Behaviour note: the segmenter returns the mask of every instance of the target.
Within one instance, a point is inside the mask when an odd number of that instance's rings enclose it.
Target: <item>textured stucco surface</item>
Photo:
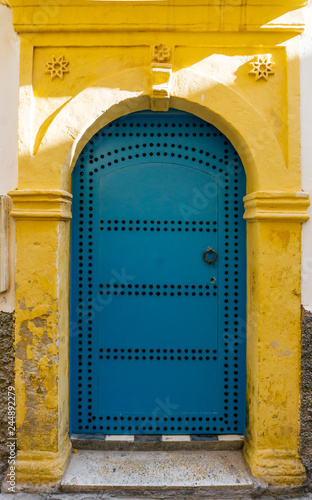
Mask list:
[[[312,478],[312,341],[312,313],[303,309],[302,320],[302,349],[301,372],[301,421],[300,448],[302,461],[306,468],[309,481],[311,482]]]
[[[13,313],[0,312],[0,483],[2,479],[7,465],[6,445],[7,439],[7,389],[9,385],[14,385],[14,375],[13,352]]]

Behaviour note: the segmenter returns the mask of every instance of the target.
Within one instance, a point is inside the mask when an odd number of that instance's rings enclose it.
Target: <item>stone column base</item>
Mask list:
[[[300,460],[298,455],[288,450],[260,450],[254,453],[249,453],[247,444],[245,448],[245,457],[253,475],[257,478],[271,485],[282,486],[302,486],[306,480],[306,476],[305,469]]]
[[[25,491],[30,492],[52,492],[58,490],[64,472],[70,455],[72,446],[68,437],[63,445],[62,449],[57,452],[35,451],[18,451],[16,463],[16,481],[15,492]],[[11,493],[10,484],[6,478],[1,489],[3,493]]]

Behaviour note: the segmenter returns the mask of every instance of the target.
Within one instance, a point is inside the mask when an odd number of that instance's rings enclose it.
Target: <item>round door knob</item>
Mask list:
[[[206,262],[210,264],[215,262],[217,259],[218,255],[216,251],[211,247],[208,247],[206,251],[204,252],[203,257],[205,261]],[[206,255],[210,253],[212,253],[214,254],[214,258],[212,259],[211,260],[206,258]]]

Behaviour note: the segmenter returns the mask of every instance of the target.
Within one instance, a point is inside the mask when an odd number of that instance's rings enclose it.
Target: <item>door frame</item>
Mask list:
[[[69,286],[71,173],[81,150],[95,132],[116,118],[132,112],[151,108],[153,89],[146,84],[150,77],[150,67],[114,74],[70,99],[55,116],[45,132],[35,156],[21,149],[19,171],[19,189],[9,193],[14,203],[12,215],[16,220],[16,381],[18,442],[17,479],[20,484],[55,485],[61,478],[71,451],[69,436]],[[247,195],[245,199],[245,218],[247,222],[247,428],[244,450],[253,475],[272,484],[302,484],[306,475],[299,458],[300,310],[301,223],[307,220],[308,195],[300,191],[300,173],[287,168],[281,148],[271,127],[261,113],[234,90],[203,73],[198,73],[192,67],[176,71],[172,77],[169,106],[194,114],[212,124],[227,136],[241,157],[247,176]],[[22,112],[26,118],[30,98],[26,94]],[[34,352],[26,349],[35,338]]]
[[[71,316],[70,365],[71,372],[70,381],[70,428],[72,433],[79,434],[145,434],[245,434],[246,398],[246,283],[245,273],[246,269],[246,225],[243,219],[243,198],[246,193],[246,179],[244,170],[236,152],[225,136],[212,126],[202,128],[204,123],[194,115],[171,109],[168,113],[148,111],[130,114],[109,124],[99,131],[85,146],[73,170],[72,177],[73,204],[72,208],[73,216],[71,228]],[[166,413],[159,412],[160,408],[155,410],[155,399],[159,400],[161,389],[162,399],[170,393],[170,399],[172,403],[177,403],[176,397],[185,404],[178,389],[171,386],[171,390],[165,394],[163,385],[159,383],[153,398],[153,403],[146,415],[140,412],[140,417],[150,417],[151,421],[147,427],[145,422],[135,421],[126,422],[128,414],[123,412],[122,423],[118,418],[118,412],[110,413],[109,407],[114,399],[118,399],[122,408],[118,387],[121,383],[119,369],[124,375],[124,380],[131,376],[125,372],[127,366],[130,371],[134,369],[133,360],[129,363],[126,356],[121,356],[120,350],[116,351],[116,357],[105,352],[107,347],[111,347],[115,342],[114,338],[110,338],[109,328],[105,333],[103,326],[105,322],[105,315],[109,317],[111,326],[120,324],[116,312],[117,306],[127,314],[128,301],[132,302],[131,311],[140,304],[151,305],[150,300],[162,303],[170,317],[174,311],[172,300],[177,308],[191,307],[184,319],[189,318],[190,324],[197,324],[198,329],[201,333],[201,347],[212,345],[207,363],[193,361],[190,367],[185,360],[190,360],[189,354],[184,360],[183,348],[178,366],[176,356],[171,357],[176,361],[168,361],[169,357],[162,358],[161,354],[157,357],[158,361],[155,366],[155,358],[144,357],[144,365],[140,365],[140,370],[148,376],[150,363],[154,366],[153,370],[159,371],[161,363],[164,370],[169,370],[168,375],[174,367],[180,374],[181,381],[175,383],[184,385],[191,382],[183,378],[190,369],[194,378],[197,372],[202,374],[197,383],[200,387],[197,395],[199,407],[202,401],[201,413],[197,413],[196,405],[187,419],[200,415],[205,423],[197,421],[191,424],[184,421],[182,408],[171,411],[171,419],[176,421],[169,426],[161,421],[163,416],[167,417]],[[192,246],[194,253],[194,270],[197,269],[197,285],[201,282],[200,288],[208,284],[209,291],[203,290],[192,293],[195,297],[185,299],[184,295],[192,295],[185,290],[172,290],[175,299],[161,297],[168,294],[164,289],[156,294],[161,296],[155,299],[155,293],[150,292],[154,297],[147,298],[140,295],[149,295],[144,291],[136,291],[137,296],[133,302],[133,297],[126,298],[128,294],[133,295],[132,291],[121,292],[124,297],[114,297],[112,292],[106,289],[103,280],[101,286],[97,282],[97,275],[102,273],[102,265],[98,267],[98,255],[106,270],[105,275],[120,285],[121,276],[117,274],[111,274],[111,269],[119,270],[120,261],[130,275],[136,276],[137,283],[143,283],[154,264],[150,260],[148,265],[139,279],[141,270],[134,265],[134,261],[140,252],[139,262],[145,259],[147,249],[139,251],[135,241],[140,240],[139,248],[144,247],[147,241],[153,246],[148,234],[150,234],[155,244],[164,234],[174,246],[173,237],[180,238],[186,235],[184,243]],[[181,191],[184,186],[183,211],[181,207],[175,215],[169,215],[165,212],[163,207],[158,207],[163,215],[153,216],[161,220],[168,218],[168,225],[171,219],[175,219],[174,228],[156,228],[160,232],[154,241],[156,233],[150,233],[148,225],[143,229],[148,231],[144,234],[141,227],[149,221],[141,222],[144,217],[144,209],[140,216],[131,214],[131,205],[133,196],[137,196],[136,190],[139,184],[145,203],[149,203],[151,194],[146,197],[146,189],[157,184],[164,166],[166,171],[174,169],[174,174],[169,175],[171,188],[178,187],[179,195],[175,192],[175,196],[182,196]],[[172,149],[168,154],[164,151],[165,156],[159,156],[160,144],[150,144],[151,148],[146,156],[146,137],[142,137],[142,131],[140,137],[136,139],[136,156],[127,150],[133,146],[133,136],[138,135],[133,132],[137,125],[143,126],[144,122],[143,132],[152,133],[157,129],[162,135],[167,132],[167,137],[174,136],[171,140],[177,147],[181,148],[181,141],[180,137],[183,133],[186,149],[193,151],[191,157],[181,157],[181,150],[176,151]],[[113,227],[113,220],[107,229],[107,219],[118,219],[123,218],[127,219],[126,208],[129,212],[130,218],[141,219],[136,221],[141,229],[140,233],[131,232],[127,241],[134,252],[130,262],[123,253],[125,246],[123,242],[127,235],[127,220],[123,221],[125,233],[120,231],[120,226]],[[198,254],[198,246],[194,247],[195,236],[200,247],[206,249],[208,242],[218,253],[216,269],[204,262],[202,254]],[[184,233],[184,223],[192,225],[192,220],[205,224],[202,220],[216,221],[217,228],[196,227],[196,233]],[[114,240],[118,234],[121,239],[119,243],[119,259],[114,258],[116,249],[112,253],[106,254],[106,248],[111,236]],[[189,183],[195,174],[197,179],[193,186],[197,192],[205,192],[207,203],[198,205],[194,196],[194,191]],[[213,389],[207,401],[203,403],[201,395],[205,392],[205,382],[210,377],[216,377],[211,380]],[[131,323],[129,331],[121,344],[117,341],[115,347],[125,348],[124,341],[128,347],[134,347],[131,338]],[[183,337],[185,343],[184,347],[189,347],[190,338],[183,336],[183,320],[177,319],[176,327]],[[181,278],[182,257],[176,267],[180,271],[170,283],[175,283],[175,289]],[[215,332],[211,338],[207,328],[206,320],[209,314],[215,315],[214,320],[210,317],[209,324]],[[212,275],[218,277],[214,287],[218,290],[211,290],[210,278],[207,282],[207,277]],[[140,185],[140,177],[147,168],[149,172],[147,181],[144,176],[145,181],[144,185]],[[142,312],[139,330],[150,321]],[[114,378],[116,374],[119,381],[113,394],[110,385],[114,385]],[[148,383],[145,379],[141,384],[145,391],[145,395],[149,392]],[[98,218],[103,219],[100,233],[95,222]],[[99,380],[108,380],[111,376],[111,383],[105,388]],[[166,343],[166,334],[160,342],[160,347],[170,347]],[[154,279],[160,279],[160,283],[167,283],[167,278],[154,275]],[[170,265],[177,261],[176,253],[169,253],[172,260]],[[88,373],[92,374],[92,380],[86,388]],[[192,132],[196,132],[197,142],[193,144]],[[164,326],[162,319],[157,329],[158,333]],[[109,199],[114,205],[114,216],[110,208]],[[176,346],[174,337],[169,343],[171,347]],[[101,346],[102,353],[99,359],[96,353]],[[156,411],[160,421],[156,422],[153,415]],[[86,269],[91,258],[92,264],[91,270]],[[138,352],[137,361],[135,365],[141,361],[141,356]],[[225,163],[214,163],[224,157]],[[101,187],[101,194],[96,190],[99,182]],[[113,257],[113,262],[107,263],[106,258]],[[218,349],[218,354],[212,355],[212,349]],[[175,207],[179,207],[179,200],[175,198]],[[88,304],[88,298],[92,292],[92,302]],[[127,322],[123,323],[125,328],[124,333],[128,330]],[[88,219],[91,208],[93,216],[91,220]],[[92,349],[92,361],[87,359]],[[109,393],[107,402],[104,395],[107,390]],[[224,314],[230,322],[231,328],[227,328],[229,322],[224,318]],[[205,156],[205,151],[209,151],[210,159]],[[103,215],[106,208],[111,215]],[[137,337],[138,343],[134,342],[138,348],[141,341]],[[128,393],[122,388],[123,398]],[[143,397],[144,392],[139,392],[137,397]],[[184,277],[182,282],[192,284]],[[113,189],[114,196],[111,201],[110,194]],[[106,232],[118,228],[119,232]],[[182,422],[177,422],[177,417],[182,417]],[[167,138],[163,139],[158,141],[167,143]],[[122,215],[119,211],[121,204],[123,208]],[[206,141],[209,141],[209,148],[205,147]],[[140,176],[135,174],[136,170],[140,170]],[[79,352],[81,356],[81,361],[77,361]],[[186,191],[190,199],[185,200]],[[233,204],[240,204],[233,208],[229,207]],[[133,283],[128,287],[140,286]],[[208,131],[209,133],[210,139],[205,138]],[[175,317],[183,311],[176,311]],[[88,404],[88,392],[90,399],[90,408]],[[100,167],[98,160],[105,164]],[[214,400],[213,410],[210,399]],[[204,404],[208,404],[209,408],[204,409]],[[113,416],[117,421],[112,425]],[[117,188],[116,181],[116,175],[119,180]],[[140,389],[140,383],[137,379],[136,383]],[[196,315],[196,302],[199,307]],[[113,317],[110,307],[115,311]],[[127,181],[121,181],[126,175]],[[114,286],[111,281],[107,286]],[[167,358],[165,365],[161,362]],[[191,385],[187,391],[192,392]],[[114,294],[119,295],[117,288]],[[134,380],[125,383],[133,384]],[[106,422],[105,414],[110,421]],[[127,154],[132,154],[128,160]],[[206,192],[205,186],[210,186]],[[200,275],[197,266],[201,268]],[[183,181],[184,175],[188,180]],[[195,378],[190,384],[194,385]],[[120,137],[114,139],[115,134]],[[104,188],[108,182],[109,187]],[[211,194],[210,188],[213,182]],[[159,272],[163,272],[159,266]],[[99,323],[102,325],[99,331]],[[177,223],[182,226],[176,227]],[[199,297],[205,295],[210,297]],[[117,338],[121,340],[118,333]],[[189,276],[189,280],[194,279]],[[181,296],[177,299],[177,294]],[[112,361],[113,356],[116,360]],[[127,200],[125,205],[125,196]],[[86,339],[83,339],[85,333]],[[129,333],[130,337],[126,339]],[[211,369],[211,375],[208,374]]]

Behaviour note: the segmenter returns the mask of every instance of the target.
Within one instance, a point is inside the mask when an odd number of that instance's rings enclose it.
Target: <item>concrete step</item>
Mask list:
[[[62,491],[67,492],[79,491],[83,492],[100,490],[118,496],[129,496],[139,498],[146,497],[169,498],[188,497],[192,496],[210,498],[242,498],[247,499],[263,488],[251,475],[245,461],[241,451],[176,450],[172,451],[110,451],[78,450],[71,458],[61,484]]]

